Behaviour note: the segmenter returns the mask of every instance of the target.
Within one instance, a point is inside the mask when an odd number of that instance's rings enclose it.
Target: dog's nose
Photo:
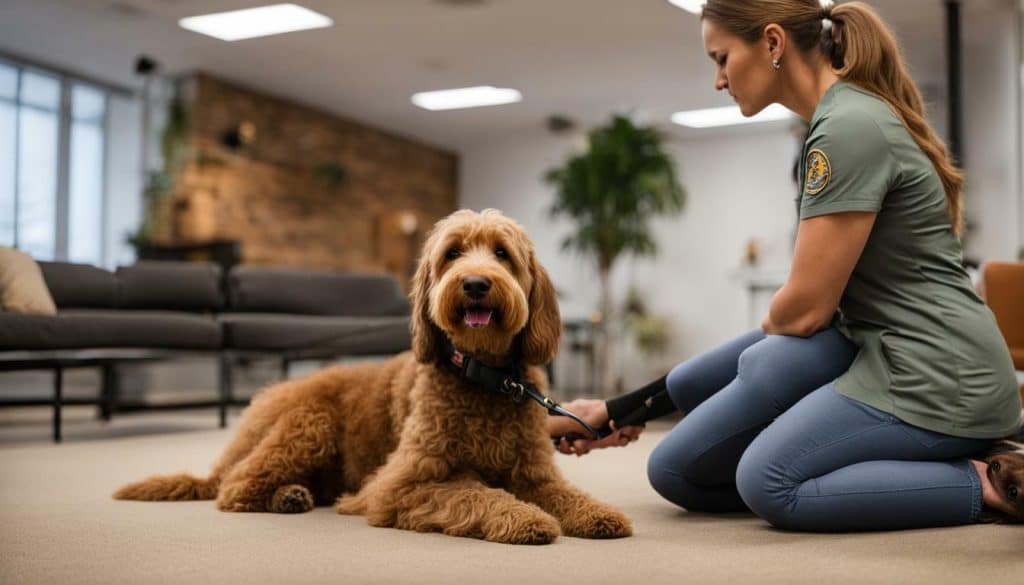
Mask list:
[[[476,300],[483,298],[487,294],[491,287],[491,283],[489,279],[478,276],[471,276],[464,279],[462,285],[464,294],[470,298]]]

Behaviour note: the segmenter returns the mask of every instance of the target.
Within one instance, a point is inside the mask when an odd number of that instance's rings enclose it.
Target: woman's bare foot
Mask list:
[[[982,484],[983,502],[988,507],[1005,512],[1012,513],[1012,509],[1008,509],[1007,505],[990,480],[988,476],[988,463],[976,460],[969,460],[977,472]]]

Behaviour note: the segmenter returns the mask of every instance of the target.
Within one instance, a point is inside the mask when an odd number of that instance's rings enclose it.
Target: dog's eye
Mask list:
[[[1010,486],[1007,491],[1008,498],[1016,500],[1019,495],[1019,490],[1017,486]]]
[[[448,251],[444,257],[448,260],[453,260],[461,256],[461,252],[458,248],[453,248]]]
[[[502,247],[498,247],[494,252],[496,256],[500,259],[509,259],[509,254],[506,249]]]

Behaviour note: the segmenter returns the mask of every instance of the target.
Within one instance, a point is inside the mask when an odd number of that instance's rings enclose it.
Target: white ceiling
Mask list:
[[[540,126],[548,115],[561,113],[588,125],[600,121],[613,111],[632,111],[644,121],[669,128],[668,118],[673,111],[730,104],[729,96],[715,94],[712,85],[713,66],[702,50],[698,18],[661,0],[485,0],[481,3],[454,0],[295,0],[334,19],[335,27],[228,43],[183,30],[175,24],[182,17],[274,3],[268,0],[0,0],[0,50],[130,88],[140,86],[132,67],[137,54],[151,55],[169,72],[203,70],[244,85],[447,148],[461,149],[517,129]],[[891,23],[904,44],[914,74],[929,93],[943,87],[942,0],[881,0],[873,3]],[[523,103],[472,110],[428,112],[412,106],[408,98],[416,91],[486,84],[522,90]]]

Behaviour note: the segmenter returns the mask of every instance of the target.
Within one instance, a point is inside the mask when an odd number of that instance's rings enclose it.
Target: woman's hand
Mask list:
[[[628,426],[617,430],[612,422],[613,433],[607,437],[599,440],[591,439],[578,439],[571,442],[563,438],[557,445],[558,450],[565,454],[583,455],[594,449],[625,445],[636,440],[643,431],[643,426]],[[594,428],[598,429],[609,423],[609,419],[606,404],[603,400],[583,399],[577,399],[562,406],[585,421]],[[571,433],[584,436],[590,435],[579,423],[568,417],[550,417],[548,423],[549,435],[556,439]]]

